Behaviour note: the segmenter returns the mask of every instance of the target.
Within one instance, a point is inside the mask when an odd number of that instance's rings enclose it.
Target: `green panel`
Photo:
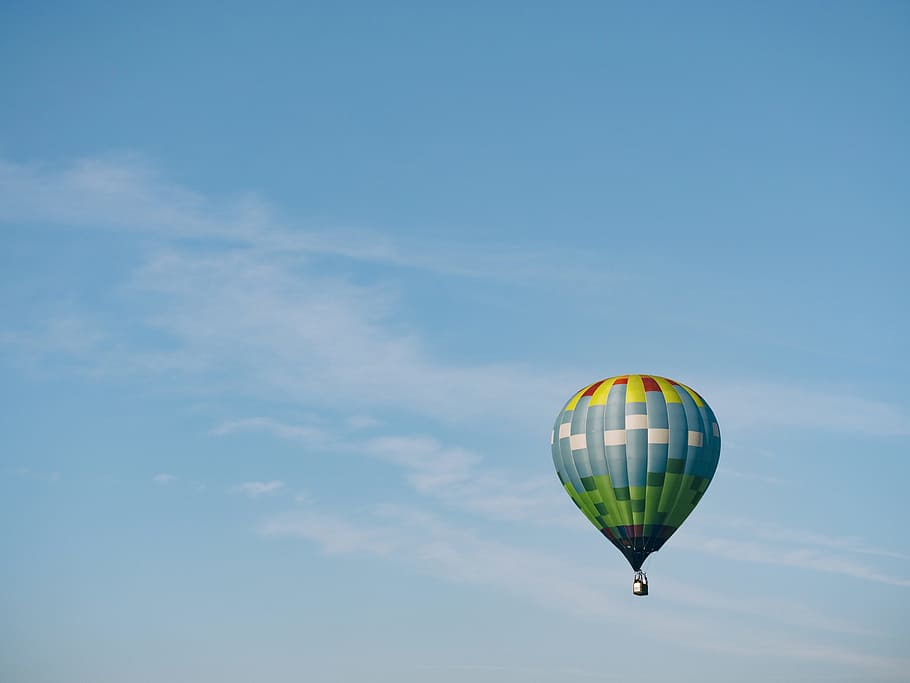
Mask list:
[[[680,488],[680,494],[677,498],[675,503],[667,516],[667,525],[679,527],[691,513],[697,503],[700,499],[710,482],[708,478],[692,475],[683,475]]]
[[[648,485],[646,489],[644,515],[644,525],[652,525],[657,523],[657,518],[659,514],[659,505],[661,498],[662,486],[654,486]]]
[[[608,518],[611,527],[612,526],[625,524],[624,519],[624,513],[628,515],[629,523],[631,523],[631,511],[624,510],[622,506],[617,500],[610,476],[609,474],[594,477],[604,503],[608,508]]]
[[[664,485],[665,477],[665,473],[661,472],[649,472],[647,475],[647,487],[661,487]]]
[[[667,462],[667,473],[680,474],[684,471],[686,459],[682,458],[679,459],[675,458],[669,458]]]
[[[591,505],[593,509],[594,503],[603,503],[602,497],[599,492],[595,489],[590,490],[586,490],[580,493]]]
[[[663,513],[667,513],[671,511],[676,502],[681,486],[683,475],[678,473],[670,473],[668,472],[665,477],[664,483],[662,490],[660,503],[658,509]]]
[[[647,487],[641,486],[639,487],[630,487],[630,494],[633,524],[636,525],[643,525],[644,521],[645,497]]]

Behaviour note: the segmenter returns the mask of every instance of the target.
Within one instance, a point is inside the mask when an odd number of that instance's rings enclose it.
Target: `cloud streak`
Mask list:
[[[546,267],[555,256],[552,248],[546,252],[512,245],[498,249],[491,245],[483,251],[460,244],[441,245],[436,238],[432,249],[409,243],[405,249],[377,233],[335,226],[325,231],[288,226],[263,199],[250,192],[234,198],[213,198],[166,180],[153,166],[134,154],[105,158],[81,158],[65,164],[17,163],[0,160],[0,221],[32,223],[39,222],[73,227],[144,233],[168,239],[206,239],[271,254],[340,256],[346,259],[457,276],[514,282],[529,285],[541,283],[543,277],[582,284],[605,280],[605,272],[598,262],[582,253],[561,254],[573,263],[573,269],[557,270]]]
[[[889,403],[869,398],[846,386],[819,386],[815,384],[810,388],[796,380],[781,379],[774,381],[741,378],[735,381],[727,380],[701,381],[698,388],[709,400],[723,426],[737,430],[766,429],[771,426],[799,429],[810,429],[838,433],[866,434],[883,437],[910,436],[910,418],[902,408]],[[849,397],[849,407],[845,407],[845,397]]]
[[[471,512],[491,520],[531,522],[538,525],[585,529],[587,523],[568,506],[565,497],[550,477],[537,477],[487,468],[481,456],[467,449],[445,446],[431,436],[387,436],[361,440],[340,438],[322,443],[324,450],[357,454],[379,460],[399,468],[416,492],[455,508]],[[897,586],[910,586],[910,580],[885,574],[861,562],[845,557],[844,553],[906,559],[906,554],[868,546],[859,539],[828,536],[814,532],[728,518],[714,525],[736,531],[735,537],[728,534],[700,535],[691,530],[674,538],[673,546],[732,561],[781,566],[841,575]],[[253,418],[224,423],[211,432],[217,434],[231,433],[236,425],[266,431],[276,437],[311,443],[312,429],[263,418]],[[706,594],[699,597],[703,604],[711,604],[711,597]]]
[[[249,498],[256,498],[273,495],[281,491],[285,488],[284,482],[276,480],[265,482],[255,481],[245,482],[230,489],[234,492],[239,493]]]
[[[681,534],[679,539],[674,537],[674,548],[693,550],[736,562],[746,562],[784,567],[789,567],[847,576],[900,587],[910,586],[910,579],[883,574],[862,563],[852,560],[841,555],[806,546],[796,547],[789,545],[772,545],[728,537],[724,538],[703,536],[689,531],[685,534]]]
[[[253,417],[224,421],[209,431],[212,436],[225,436],[238,433],[251,432],[265,432],[281,439],[302,441],[315,444],[318,440],[326,438],[324,432],[314,427],[298,425],[291,425],[272,418],[264,417]]]
[[[592,572],[554,556],[480,537],[475,532],[457,528],[419,510],[394,506],[379,506],[371,511],[372,524],[352,523],[338,516],[300,510],[267,518],[257,531],[266,538],[303,540],[317,544],[326,554],[368,556],[408,565],[420,572],[448,582],[473,585],[486,590],[495,590],[572,616],[587,619],[621,621],[627,629],[647,631],[651,638],[685,642],[694,647],[753,657],[765,656],[817,660],[833,649],[804,641],[798,647],[785,638],[778,640],[750,632],[746,627],[736,627],[731,633],[717,633],[712,624],[695,615],[682,619],[660,608],[646,616],[609,597],[604,586],[629,579],[627,575],[611,571]],[[667,601],[698,605],[703,613],[704,608],[762,617],[794,628],[856,632],[849,623],[833,619],[795,603],[776,604],[765,601],[745,601],[703,592],[677,583],[668,586]],[[902,670],[908,660],[873,656],[841,647],[836,661],[888,677]]]
[[[410,486],[420,495],[432,498],[452,507],[498,521],[533,521],[539,524],[575,527],[584,525],[556,483],[555,476],[542,476],[488,467],[481,454],[466,448],[444,444],[431,435],[385,435],[365,438],[347,433],[341,429],[331,430],[286,423],[272,418],[254,417],[224,421],[209,431],[213,436],[226,436],[234,433],[254,431],[282,439],[297,442],[309,450],[339,454],[354,454],[389,464],[399,469]]]
[[[574,377],[584,374],[555,368],[546,372],[517,363],[444,362],[429,351],[418,331],[401,320],[397,291],[391,287],[326,275],[317,258],[325,256],[470,277],[510,277],[526,283],[540,282],[541,277],[578,277],[589,285],[606,277],[602,268],[585,269],[585,254],[571,254],[572,269],[543,268],[555,254],[511,249],[506,254],[455,244],[428,250],[412,245],[402,248],[373,233],[302,229],[285,225],[267,203],[251,194],[235,198],[211,197],[167,181],[154,168],[134,157],[81,159],[64,165],[0,163],[0,221],[137,232],[159,238],[158,246],[127,290],[149,313],[133,322],[133,327],[165,335],[168,343],[150,349],[122,334],[74,316],[60,316],[38,331],[4,330],[0,338],[23,351],[54,353],[88,360],[88,370],[98,373],[162,373],[185,378],[205,376],[205,385],[251,393],[371,409],[403,406],[414,413],[445,422],[491,415],[542,425],[575,384]],[[843,387],[808,387],[797,382],[739,379],[699,383],[727,429],[746,429],[776,427],[823,430],[887,436],[910,435],[910,418],[901,407],[859,396]],[[850,419],[843,419],[841,398],[851,394]],[[53,331],[68,326],[66,335]],[[195,249],[201,239],[207,248]]]
[[[869,555],[908,560],[910,556],[890,550],[870,546],[860,538],[848,536],[832,536],[794,527],[787,527],[741,518],[725,518],[716,522],[716,526],[731,528],[744,533],[751,537],[788,545],[811,546],[855,554]]]

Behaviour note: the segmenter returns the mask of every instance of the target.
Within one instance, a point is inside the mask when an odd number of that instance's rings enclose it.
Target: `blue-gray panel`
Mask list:
[[[669,432],[668,458],[684,459],[687,454],[688,432],[688,424],[685,409],[683,405],[678,403],[668,403],[667,405]]]
[[[625,429],[625,400],[627,385],[623,384],[617,385],[614,384],[609,393],[605,413],[605,430]]]
[[[646,393],[646,399],[648,422],[648,428],[669,428],[667,405],[662,393],[651,391]]]
[[[648,444],[647,448],[648,452],[647,459],[647,471],[654,473],[665,473],[667,468],[668,448],[668,444]]]
[[[685,409],[688,431],[692,431],[701,432],[704,436],[704,424],[699,410],[691,396],[683,389],[679,388],[678,392],[680,396]],[[687,450],[686,462],[684,473],[691,475],[695,474],[698,467],[703,447],[688,445]],[[688,432],[687,434],[687,444],[688,442]]]
[[[648,458],[647,429],[635,429],[626,431],[626,458],[628,467],[629,487],[641,487],[646,486]]]
[[[627,402],[625,405],[625,415],[648,415],[647,403],[645,402]]]
[[[575,407],[571,425],[571,435],[586,435],[587,429],[588,406],[590,402],[590,397],[582,397],[578,402]],[[583,478],[592,476],[591,465],[588,455],[587,447],[572,450],[572,456],[578,476]]]
[[[587,434],[587,450],[592,474],[596,476],[608,475],[609,471],[607,467],[604,439],[604,423],[605,405],[588,405],[586,422]]]

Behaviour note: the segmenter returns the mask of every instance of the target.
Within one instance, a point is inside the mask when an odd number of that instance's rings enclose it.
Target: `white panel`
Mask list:
[[[565,438],[570,436],[571,430],[571,423],[562,423],[559,428],[559,438]]]
[[[626,429],[647,429],[648,425],[647,420],[647,415],[627,415],[625,418]]]
[[[604,432],[604,442],[605,446],[626,445],[626,431],[623,429],[618,429],[616,430],[608,430]]]
[[[648,429],[648,444],[665,444],[669,443],[669,429],[657,428]]]
[[[555,430],[551,431],[551,446],[554,445],[555,441]]]
[[[703,433],[699,431],[688,431],[688,445],[691,446],[699,447],[703,446]]]
[[[712,423],[713,434],[716,438],[720,436],[718,423],[714,422],[715,423]]]
[[[573,450],[577,450],[581,449],[586,448],[586,434],[582,433],[583,434],[578,434],[570,435],[570,448]]]

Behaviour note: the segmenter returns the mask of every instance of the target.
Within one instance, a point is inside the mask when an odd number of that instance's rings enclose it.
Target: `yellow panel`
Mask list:
[[[596,389],[591,398],[590,405],[605,405],[607,401],[608,395],[610,390],[614,384],[617,377],[613,377],[603,381],[603,383]]]
[[[591,385],[589,384],[577,392],[562,410],[567,411],[574,410],[579,400],[585,392]]]
[[[680,384],[689,394],[693,399],[698,407],[703,407],[705,404],[701,397],[693,390],[686,385]]]
[[[628,375],[628,384],[626,396],[626,403],[639,402],[645,402],[646,400],[643,382],[642,383],[641,375],[633,374]]]
[[[667,379],[660,377],[652,376],[660,388],[667,403],[680,403],[682,402],[678,394],[673,387],[673,386]]]

